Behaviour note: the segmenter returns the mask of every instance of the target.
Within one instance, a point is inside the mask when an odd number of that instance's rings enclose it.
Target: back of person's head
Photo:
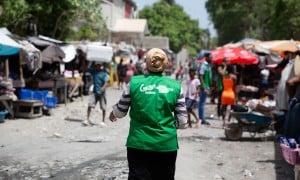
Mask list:
[[[196,73],[196,69],[192,68],[189,69],[189,74],[194,73]]]
[[[146,59],[147,70],[150,72],[155,72],[153,73],[159,72],[163,72],[167,66],[168,62],[168,59],[166,54],[162,49],[156,48],[152,48],[154,49],[151,49],[147,52]]]
[[[212,59],[212,58],[211,54],[205,54],[205,58],[208,63],[210,63]]]
[[[105,63],[101,62],[96,62],[94,63],[96,70],[100,70],[104,69]]]
[[[195,76],[196,74],[196,69],[192,68],[190,68],[189,71],[189,75],[191,76]]]

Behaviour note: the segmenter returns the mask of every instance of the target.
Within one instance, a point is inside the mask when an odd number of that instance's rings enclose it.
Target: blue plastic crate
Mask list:
[[[33,95],[32,99],[34,100],[38,100],[45,101],[45,99],[48,93],[48,90],[43,90],[39,91],[33,91]]]
[[[57,97],[46,97],[44,102],[44,106],[51,107],[56,107],[57,105],[58,100]]]
[[[24,100],[31,100],[33,97],[33,91],[29,89],[20,89],[19,94],[19,99]]]
[[[3,123],[4,121],[4,117],[5,119],[6,114],[8,114],[8,111],[6,110],[2,110],[4,111],[0,111],[0,123]]]

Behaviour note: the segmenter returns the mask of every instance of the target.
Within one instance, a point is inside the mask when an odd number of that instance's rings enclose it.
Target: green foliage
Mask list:
[[[0,2],[0,6],[2,6],[2,14],[0,17],[0,23],[1,27],[8,27],[9,29],[13,29],[21,26],[22,28],[23,24],[22,23],[24,20],[25,22],[28,17],[28,16],[27,12],[29,8],[27,2],[26,4],[25,0],[1,0]]]
[[[274,8],[275,10],[273,16],[271,17],[269,22],[271,29],[270,31],[272,36],[275,39],[300,39],[300,13],[299,11],[300,5],[298,0],[276,0],[274,4]]]
[[[101,15],[101,11],[99,10],[100,6],[100,1],[95,0],[91,1],[87,1],[79,0],[76,4],[78,4],[79,8],[76,14],[75,15],[74,20],[80,20],[75,25],[79,27],[79,31],[72,31],[72,34],[76,36],[74,37],[81,40],[85,39],[94,40],[98,40],[100,39],[104,41],[107,40],[108,32],[106,25]]]
[[[104,22],[101,16],[101,11],[99,10],[101,1],[97,0],[91,0],[87,1],[83,0],[62,0],[58,1],[48,0],[3,0],[0,4],[3,8],[3,14],[0,18],[0,25],[8,27],[13,32],[20,35],[35,35],[39,34],[63,40],[67,39],[72,40],[90,39],[91,40],[106,38],[107,30]]]
[[[139,12],[140,19],[141,18],[147,19],[149,28],[151,35],[156,36],[164,36],[169,38],[170,47],[173,51],[178,52],[181,50],[182,46],[187,45],[191,55],[196,55],[202,47],[201,41],[201,36],[207,35],[199,28],[199,24],[196,20],[192,20],[184,11],[182,7],[174,3],[174,4],[164,1],[160,1],[152,5],[154,6],[147,6]]]
[[[281,39],[300,39],[300,14],[299,9],[300,7],[299,0],[253,0],[249,1],[231,0],[208,0],[206,3],[206,7],[212,21],[218,33],[218,45],[223,45],[230,42],[235,42],[245,38],[254,38],[262,40]]]
[[[251,18],[247,16],[249,11],[246,7],[252,7],[251,1],[226,0],[207,0],[206,7],[211,16],[211,18],[214,23],[216,29],[218,33],[219,41],[219,45],[228,43],[233,41],[237,41],[244,38],[246,33],[251,33],[248,31],[244,31],[245,29],[249,30],[249,26],[251,23]]]

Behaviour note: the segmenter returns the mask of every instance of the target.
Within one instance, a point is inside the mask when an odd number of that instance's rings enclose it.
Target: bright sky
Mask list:
[[[198,20],[199,24],[201,28],[208,28],[212,36],[216,36],[216,32],[214,28],[213,27],[212,23],[210,23],[208,15],[205,6],[205,2],[208,0],[175,0],[176,4],[183,6],[185,12],[190,15],[191,19]],[[151,5],[159,0],[135,0],[136,5],[137,3],[138,9],[142,9],[145,5]]]

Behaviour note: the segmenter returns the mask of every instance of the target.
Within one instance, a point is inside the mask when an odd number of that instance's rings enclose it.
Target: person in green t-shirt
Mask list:
[[[113,106],[113,110],[110,114],[110,120],[114,122],[119,118],[125,117],[129,110],[130,122],[130,126],[129,133],[126,144],[127,148],[127,157],[129,169],[129,175],[128,179],[157,179],[172,180],[175,176],[175,167],[177,156],[178,145],[177,132],[177,125],[179,122],[179,128],[183,128],[187,127],[187,114],[184,94],[180,83],[173,79],[162,74],[166,67],[168,62],[168,58],[163,50],[157,48],[153,48],[147,52],[146,60],[147,74],[132,76],[118,103]]]
[[[205,118],[205,111],[206,99],[210,91],[210,89],[212,85],[212,73],[211,64],[210,66],[211,59],[210,55],[206,55],[205,61],[200,64],[198,73],[200,82],[201,82],[199,97],[200,98],[199,101],[198,116],[202,121],[201,123],[205,125],[210,125],[210,124]]]

